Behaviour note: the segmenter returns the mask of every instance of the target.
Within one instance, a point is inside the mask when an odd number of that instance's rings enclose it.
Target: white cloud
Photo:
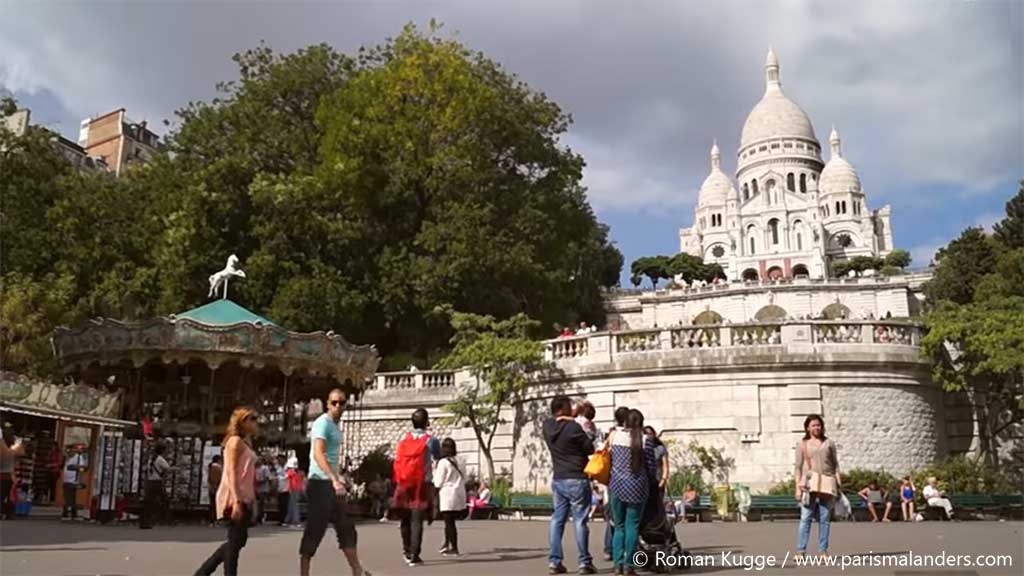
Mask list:
[[[737,3],[575,1],[495,3],[462,1],[357,3],[135,3],[117,4],[22,2],[0,1],[0,13],[16,16],[0,20],[0,83],[14,89],[53,91],[67,108],[80,117],[124,106],[133,117],[159,121],[190,100],[211,98],[215,83],[236,76],[230,55],[266,39],[279,51],[325,41],[344,51],[383,41],[411,20],[423,25],[435,16],[472,48],[481,50],[562,105],[576,119],[568,139],[587,160],[586,183],[598,209],[629,211],[690,207],[708,170],[707,150],[713,137],[719,139],[726,171],[735,169],[734,154],[743,120],[762,93],[764,48],[772,43],[781,61],[784,90],[809,113],[821,140],[834,121],[843,134],[845,155],[858,169],[872,206],[895,201],[895,190],[932,186],[941,191],[926,201],[939,202],[953,194],[990,194],[998,183],[1018,179],[1024,160],[1024,109],[1019,100],[1024,80],[1020,56],[1024,4],[967,2]]]

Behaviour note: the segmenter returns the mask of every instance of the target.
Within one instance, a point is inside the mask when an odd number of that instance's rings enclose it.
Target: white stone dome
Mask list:
[[[820,175],[819,188],[822,194],[834,193],[861,192],[861,183],[855,168],[841,155],[841,141],[834,126],[830,135],[832,155],[830,159],[826,164]]]
[[[769,50],[766,62],[766,92],[749,114],[742,129],[740,148],[768,139],[780,137],[797,137],[816,141],[812,123],[803,109],[784,94],[781,88],[778,61],[773,51]]]
[[[716,142],[711,149],[711,171],[701,186],[698,199],[698,207],[717,206],[724,206],[731,195],[736,196],[735,188],[730,178],[720,168],[720,153]]]

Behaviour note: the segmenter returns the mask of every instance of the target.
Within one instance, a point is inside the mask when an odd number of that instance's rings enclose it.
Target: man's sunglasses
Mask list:
[[[328,402],[330,406],[345,406],[347,402],[346,400],[332,400]]]

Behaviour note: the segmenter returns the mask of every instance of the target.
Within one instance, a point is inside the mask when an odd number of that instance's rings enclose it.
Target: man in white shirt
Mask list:
[[[157,443],[153,449],[153,454],[147,468],[147,480],[145,486],[143,515],[140,519],[139,525],[140,529],[151,529],[155,523],[157,516],[164,516],[165,522],[170,523],[170,511],[165,492],[164,483],[169,471],[173,468],[164,456],[167,447],[161,443]]]
[[[923,491],[923,495],[928,506],[942,507],[945,511],[948,519],[952,520],[954,515],[951,502],[944,493],[940,492],[936,486],[938,480],[934,477],[929,477],[926,485]]]
[[[77,510],[77,488],[84,486],[85,473],[88,466],[88,460],[84,453],[86,448],[79,444],[73,450],[66,460],[63,467],[63,499],[62,520],[74,520],[78,519]]]

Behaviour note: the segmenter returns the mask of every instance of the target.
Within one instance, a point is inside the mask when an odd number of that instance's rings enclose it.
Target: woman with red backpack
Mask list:
[[[400,529],[403,546],[403,554],[408,566],[422,565],[421,552],[424,520],[431,524],[435,489],[432,482],[432,462],[440,457],[440,443],[427,432],[429,425],[428,412],[420,407],[412,415],[412,430],[404,435],[396,447],[393,471],[395,489],[392,506],[401,521]]]

